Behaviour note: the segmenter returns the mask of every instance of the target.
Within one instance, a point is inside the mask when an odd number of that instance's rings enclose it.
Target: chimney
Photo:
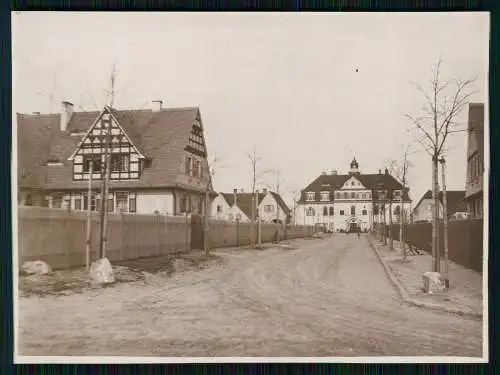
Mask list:
[[[263,188],[263,195],[267,195],[267,188]]]
[[[163,101],[161,100],[154,100],[152,101],[154,105],[153,110],[156,111],[161,111],[163,107]]]
[[[63,132],[65,132],[73,114],[73,103],[71,103],[67,101],[64,101],[60,104],[62,104],[61,112],[60,129]]]
[[[385,168],[385,174],[387,175],[389,173],[387,168]]]
[[[379,169],[378,172],[379,176],[381,173],[381,169]]]
[[[322,175],[326,175],[327,174],[325,170],[324,172],[323,170]]]
[[[233,192],[234,205],[237,205],[237,189],[234,189]]]
[[[338,171],[336,170],[332,170],[331,173],[333,175],[337,175],[338,173]]]

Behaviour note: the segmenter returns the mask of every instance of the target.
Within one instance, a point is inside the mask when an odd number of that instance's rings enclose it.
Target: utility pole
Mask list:
[[[251,196],[251,217],[250,236],[250,243],[252,249],[255,245],[255,213],[255,190],[253,190]]]
[[[259,246],[262,242],[262,234],[261,217],[260,213],[259,204],[258,193],[259,195],[258,189],[255,194],[256,210],[258,223],[258,244]]]
[[[90,256],[90,252],[92,233],[92,213],[91,209],[92,189],[92,183],[93,167],[94,161],[92,157],[90,164],[89,171],[88,189],[87,204],[87,221],[86,244],[86,270],[89,271]]]
[[[449,287],[449,279],[448,256],[448,222],[447,199],[446,186],[445,182],[446,166],[445,159],[441,157],[440,162],[442,166],[442,179],[443,201],[443,216],[444,248],[444,255],[445,259],[444,270],[444,274],[445,286],[448,291]]]

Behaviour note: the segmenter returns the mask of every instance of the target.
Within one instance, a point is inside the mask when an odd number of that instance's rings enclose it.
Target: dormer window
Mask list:
[[[328,201],[330,200],[330,196],[329,192],[321,192],[321,201]]]
[[[313,192],[307,192],[306,195],[306,199],[309,201],[314,201],[315,199],[315,193]]]

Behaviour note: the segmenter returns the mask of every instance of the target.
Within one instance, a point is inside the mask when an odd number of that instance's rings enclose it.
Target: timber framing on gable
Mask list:
[[[185,150],[203,158],[207,157],[206,145],[203,132],[203,128],[199,112],[198,111],[196,118],[193,123],[187,146],[186,145]]]
[[[90,179],[90,172],[92,169],[92,179],[99,180],[103,178],[103,167],[105,164],[105,156],[107,145],[110,145],[111,162],[110,163],[110,179],[115,180],[123,180],[138,179],[140,171],[139,164],[144,157],[132,143],[130,139],[111,112],[107,106],[104,111],[100,114],[89,130],[83,138],[75,152],[69,159],[73,161],[73,180],[79,180],[81,181]]]

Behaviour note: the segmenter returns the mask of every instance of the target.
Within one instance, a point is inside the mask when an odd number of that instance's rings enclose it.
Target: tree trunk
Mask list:
[[[439,231],[438,224],[439,226],[438,213],[439,206],[438,195],[438,161],[435,155],[432,160],[432,196],[433,200],[432,221],[432,254],[433,258],[432,263],[432,270],[435,272],[439,272],[440,268],[440,262],[439,260],[440,256],[439,251]]]
[[[403,261],[406,261],[406,249],[405,242],[403,237],[405,220],[405,213],[403,199],[403,194],[401,194],[400,207],[400,216],[399,239],[401,248],[403,255]]]
[[[387,245],[387,221],[386,208],[384,203],[383,216],[383,241],[384,245]]]
[[[449,281],[448,258],[448,226],[447,203],[446,188],[445,179],[446,171],[444,158],[442,161],[442,179],[443,201],[443,222],[444,258],[445,256],[444,263],[444,273],[445,285],[448,290],[449,287]]]
[[[393,245],[392,226],[392,221],[393,223],[392,216],[392,197],[391,200],[389,203],[389,229],[388,233],[389,237],[389,246],[392,251],[394,249]]]

